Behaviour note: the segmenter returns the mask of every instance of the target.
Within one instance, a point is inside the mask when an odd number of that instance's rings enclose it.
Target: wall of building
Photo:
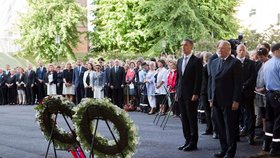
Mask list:
[[[272,25],[279,24],[280,22],[280,10],[279,8],[280,4],[280,0],[241,0],[241,5],[237,9],[237,17],[240,21],[241,26],[242,26],[246,27],[255,32],[262,32],[267,29]]]

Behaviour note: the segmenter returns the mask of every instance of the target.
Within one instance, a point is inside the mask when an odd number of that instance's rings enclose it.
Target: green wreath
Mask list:
[[[52,132],[52,126],[54,122],[55,117],[54,116],[58,113],[62,114],[67,117],[70,117],[72,120],[72,114],[73,116],[74,112],[72,109],[74,105],[73,103],[62,98],[62,96],[50,96],[52,97],[48,97],[44,98],[43,103],[38,105],[34,108],[37,111],[36,116],[36,120],[38,123],[42,132],[46,139],[46,140],[50,140],[51,130]],[[57,125],[55,125],[53,132],[53,136],[54,144],[56,148],[65,149],[67,149],[75,147],[77,142],[75,132],[74,135],[70,132],[67,132],[61,128]]]
[[[122,153],[126,157],[131,157],[134,153],[138,144],[139,140],[137,129],[127,113],[121,109],[114,105],[107,99],[102,100],[96,99],[98,100],[90,99],[84,99],[78,106],[74,108],[75,114],[73,117],[74,126],[76,130],[77,138],[81,143],[85,150],[90,151],[91,143],[94,131],[95,130],[96,118],[100,118],[100,119],[109,121],[114,124],[114,130],[117,135],[116,140],[117,138],[117,143],[113,140],[107,140],[106,138],[102,137],[100,133],[97,133],[94,139],[93,146],[93,151],[96,156],[101,157],[122,157]]]

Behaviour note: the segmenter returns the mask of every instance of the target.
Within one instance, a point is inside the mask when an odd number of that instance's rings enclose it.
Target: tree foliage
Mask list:
[[[270,44],[274,44],[280,41],[280,25],[272,25],[264,31],[262,32],[253,32],[247,29],[244,30],[244,37],[246,44],[248,50],[254,50],[257,46],[257,45],[261,43],[266,42]]]
[[[21,16],[21,20],[19,26],[21,37],[17,42],[20,46],[21,50],[20,54],[25,55],[32,56],[37,59],[42,59],[51,62],[58,58],[58,56],[66,57],[70,59],[74,59],[75,57],[72,48],[76,46],[79,41],[79,37],[80,33],[77,29],[77,24],[81,25],[86,18],[85,10],[78,4],[73,0],[28,0],[28,12],[22,15]],[[60,43],[57,47],[55,39],[58,34],[60,37]]]
[[[196,41],[203,40],[219,39],[223,38],[226,39],[236,34],[238,24],[236,20],[233,16],[235,12],[235,7],[239,3],[235,0],[175,0],[125,0],[121,1],[117,0],[95,0],[96,8],[92,13],[97,17],[93,22],[95,26],[95,30],[91,35],[92,43],[96,51],[134,53],[143,53],[154,54],[162,51],[162,42],[163,40],[167,41],[167,51],[172,53],[177,52],[180,47],[180,43],[183,38],[191,38]]]

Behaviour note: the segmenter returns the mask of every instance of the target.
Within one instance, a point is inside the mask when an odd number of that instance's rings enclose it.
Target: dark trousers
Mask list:
[[[61,84],[57,85],[57,95],[62,95],[63,89],[63,83],[59,83]]]
[[[230,105],[225,106],[227,107],[221,106],[219,104],[215,103],[213,107],[213,109],[217,131],[218,131],[221,148],[222,152],[224,152],[228,154],[229,156],[234,157],[236,153],[237,144],[238,128],[238,110],[234,111],[231,108],[233,107]]]
[[[38,82],[37,85],[37,102],[41,102],[46,95],[45,90],[45,86],[43,82],[41,83]]]
[[[196,146],[198,141],[198,132],[197,113],[197,109],[198,101],[193,102],[189,100],[181,98],[179,100],[179,104],[181,115],[181,119],[185,141],[191,143],[189,144],[194,145]]]
[[[13,87],[8,88],[8,103],[11,104],[16,104],[17,102],[17,90],[15,86],[11,86]]]
[[[175,101],[175,93],[170,93],[171,104],[173,104],[172,110],[173,114],[176,114],[174,115],[179,116],[180,115],[180,111],[179,106],[177,101]]]
[[[112,99],[113,103],[114,104],[118,106],[118,107],[123,108],[123,104],[124,100],[123,95],[123,88],[119,88],[117,89],[113,89],[112,91],[113,101]]]
[[[135,101],[134,105],[138,107],[140,106],[141,95],[140,86],[139,84],[135,84],[135,88],[134,86],[135,90],[134,88],[135,92],[135,96],[134,94],[135,100]]]
[[[243,125],[243,130],[245,130],[250,138],[254,138],[255,134],[255,124],[256,120],[255,115],[254,102],[254,98],[246,98],[243,94],[242,102],[241,100],[240,106],[241,104],[241,109]]]
[[[204,131],[209,132],[211,132],[209,133],[213,132],[213,128],[211,115],[211,111],[212,111],[210,106],[209,104],[208,97],[204,95],[201,95],[200,102],[201,100],[201,104],[203,107],[205,112],[206,120],[206,130]]]
[[[105,85],[104,88],[104,93],[105,97],[110,98],[112,100],[113,99],[112,96],[112,89],[107,85]]]
[[[92,88],[85,88],[85,97],[88,98],[93,98],[93,93]]]
[[[2,89],[3,95],[4,105],[8,103],[8,88],[5,84],[5,87],[4,85]]]
[[[277,148],[280,150],[279,142],[280,138],[280,92],[268,92],[266,95],[266,103],[267,101],[266,108],[266,129],[265,127],[266,136],[270,137],[270,141],[272,138],[272,148]]]
[[[30,86],[32,85],[27,85],[26,90],[26,98],[27,104],[34,104],[35,100],[34,95],[34,91],[33,87]]]
[[[3,87],[0,87],[0,105],[4,105],[5,103],[3,89]]]
[[[81,100],[84,96],[84,86],[81,84],[79,84],[76,88],[75,86],[75,91],[76,101],[75,99],[76,103],[77,104],[78,104],[82,101]]]

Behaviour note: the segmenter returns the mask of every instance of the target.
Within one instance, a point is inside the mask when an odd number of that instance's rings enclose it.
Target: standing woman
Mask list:
[[[87,72],[86,70],[83,77],[83,81],[85,92],[85,96],[83,97],[89,98],[93,98],[93,93],[92,88],[93,90],[93,73],[94,75],[93,65],[92,63],[88,63],[86,67],[87,67]]]
[[[167,82],[167,88],[170,94],[171,105],[173,106],[172,111],[175,116],[179,116],[180,114],[178,105],[175,101],[176,84],[177,72],[176,68],[177,64],[176,66],[176,61],[170,60],[169,63],[168,68],[169,66],[169,72]]]
[[[11,70],[10,73],[11,74],[7,77],[6,84],[7,88],[8,88],[7,92],[8,96],[8,102],[10,105],[15,104],[16,104],[17,99],[16,80],[15,70]]]
[[[94,89],[93,87],[94,94],[94,98],[100,99],[104,98],[104,90],[105,80],[105,76],[104,72],[101,71],[101,65],[96,65],[95,68],[96,72],[94,72],[93,77],[93,81]]]
[[[63,87],[63,72],[60,66],[58,66],[56,67],[57,77],[57,93],[58,95],[62,95]]]
[[[47,86],[47,94],[48,96],[52,95],[56,95],[57,93],[56,89],[57,77],[57,73],[54,69],[54,67],[51,63],[48,68],[48,71],[46,75],[45,82]]]
[[[145,81],[147,89],[147,93],[149,104],[151,108],[150,112],[148,114],[150,115],[155,113],[156,111],[156,105],[155,88],[155,76],[156,70],[155,72],[156,66],[155,62],[150,62],[149,65],[149,70],[146,76]]]
[[[63,95],[65,95],[68,100],[73,102],[73,97],[75,93],[73,83],[72,85],[73,71],[72,66],[70,62],[69,61],[66,65],[66,69],[64,70],[63,71]]]
[[[125,79],[128,89],[129,99],[129,103],[126,104],[129,105],[130,105],[130,110],[135,110],[134,104],[135,96],[134,98],[135,94],[135,75],[136,77],[135,70],[135,64],[134,62],[130,62],[128,70],[127,70]],[[133,104],[129,104],[131,103],[133,102]]]
[[[24,81],[25,81],[25,76],[24,71],[22,67],[19,67],[18,70],[18,74],[16,80],[17,89],[18,97],[18,104],[26,104],[26,98],[25,89],[26,85]]]
[[[165,61],[163,59],[159,59],[157,63],[158,64],[157,75],[155,85],[155,93],[157,94],[156,101],[158,106],[159,104],[160,109],[159,113],[161,114],[165,114],[165,107],[166,109],[168,104],[167,95],[167,81],[168,71],[165,67]]]

